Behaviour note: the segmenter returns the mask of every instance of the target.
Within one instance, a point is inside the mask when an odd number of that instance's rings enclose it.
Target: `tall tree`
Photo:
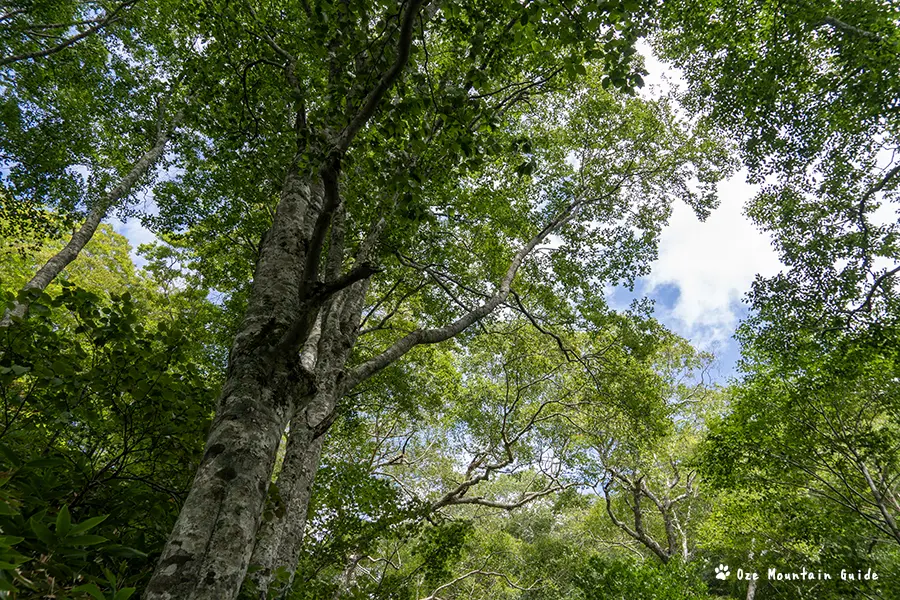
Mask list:
[[[638,7],[628,3],[602,11],[520,4],[439,6],[410,2],[380,5],[228,6],[208,19],[199,52],[217,69],[207,90],[209,111],[194,123],[196,145],[186,149],[184,176],[159,190],[160,222],[185,235],[201,223],[242,220],[250,227],[265,227],[266,207],[274,207],[272,221],[255,255],[242,259],[256,266],[246,312],[230,354],[227,378],[194,485],[145,596],[149,598],[234,598],[251,558],[279,442],[289,420],[325,396],[340,398],[418,345],[438,343],[458,335],[505,303],[523,263],[553,234],[563,235],[563,249],[548,263],[566,287],[587,272],[609,277],[633,278],[647,261],[670,202],[680,197],[702,210],[711,200],[708,187],[698,196],[687,184],[695,175],[707,184],[716,179],[722,160],[714,142],[687,131],[665,104],[646,105],[600,92],[603,80],[624,88],[639,80],[630,71],[631,44],[640,30]],[[363,308],[397,303],[395,281],[431,271],[438,287],[413,294],[426,310],[407,334],[396,336],[388,324],[353,358]],[[565,94],[545,105],[539,96],[586,75],[585,58],[592,62],[583,110],[567,120]],[[299,354],[318,322],[322,322],[314,369],[305,368]],[[520,138],[539,122],[549,126],[539,145]],[[579,248],[601,248],[613,238],[620,251],[578,254]],[[377,280],[390,300],[369,299],[367,292]],[[566,162],[572,151],[583,153],[577,168]],[[300,438],[302,458],[315,448]],[[575,124],[571,134],[562,134],[563,123]],[[538,112],[530,114],[524,101],[532,101]]]
[[[51,208],[82,221],[67,244],[45,262],[22,288],[22,297],[0,320],[2,327],[25,315],[30,299],[37,296],[76,258],[111,211],[125,208],[136,192],[151,182],[190,101],[188,57],[177,49],[176,35],[154,17],[167,7],[164,3],[129,0],[109,6],[93,2],[16,3],[0,19],[0,43],[10,55],[0,59],[0,76],[5,88],[0,96],[2,141],[0,145],[5,169],[0,215],[6,219],[24,212],[40,215],[41,209]],[[186,33],[176,25],[174,32]]]

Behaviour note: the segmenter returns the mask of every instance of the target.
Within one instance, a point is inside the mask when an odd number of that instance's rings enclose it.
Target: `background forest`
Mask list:
[[[886,0],[9,0],[0,2],[0,482],[0,598],[125,600],[342,599],[427,600],[900,599],[900,230],[893,205],[900,195],[900,5]],[[717,208],[717,184],[742,169],[760,191],[745,207],[747,217],[770,237],[784,269],[774,277],[757,277],[746,299],[751,311],[739,328],[740,374],[725,384],[709,377],[714,357],[659,324],[648,301],[615,311],[605,293],[647,275],[674,206],[685,202],[702,220]],[[683,73],[684,88],[667,94],[640,94],[647,73],[638,42]],[[157,236],[134,265],[128,241],[108,225],[113,218],[137,220]],[[803,580],[770,577],[773,571],[815,575]]]

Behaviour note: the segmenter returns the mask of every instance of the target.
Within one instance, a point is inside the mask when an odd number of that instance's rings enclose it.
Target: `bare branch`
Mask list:
[[[495,577],[504,579],[509,586],[521,591],[528,591],[534,589],[540,579],[528,587],[522,587],[512,582],[506,574],[478,569],[470,571],[460,576],[449,582],[438,587],[428,596],[419,600],[441,600],[437,594],[444,590],[457,584],[464,580],[477,575]]]
[[[343,383],[343,392],[346,392],[394,362],[419,344],[435,344],[454,337],[489,314],[508,297],[512,282],[525,259],[547,236],[556,231],[572,219],[587,202],[583,199],[578,199],[573,202],[552,221],[528,241],[514,256],[494,295],[482,304],[453,322],[443,327],[428,329],[420,329],[412,332],[399,340],[392,346],[379,355],[362,364],[348,374]]]
[[[881,42],[885,40],[877,34],[849,24],[832,16],[827,16],[823,18],[823,23],[827,24],[843,32],[848,33],[871,40]]]
[[[848,325],[853,316],[861,312],[865,312],[871,309],[872,302],[877,291],[888,278],[900,272],[900,265],[887,271],[875,279],[874,283],[867,293],[865,299],[861,305],[850,312],[848,319]]]

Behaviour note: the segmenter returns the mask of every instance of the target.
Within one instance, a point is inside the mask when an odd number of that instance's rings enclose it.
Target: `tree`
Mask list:
[[[668,412],[669,393],[679,390],[682,411],[703,385],[676,379],[697,360],[665,330],[636,316],[607,315],[597,322],[597,329],[554,337],[535,329],[528,320],[490,322],[480,335],[457,340],[452,349],[419,349],[412,364],[394,365],[388,379],[372,379],[354,400],[354,412],[338,422],[325,444],[320,473],[312,497],[308,535],[296,581],[307,581],[292,592],[303,597],[448,597],[555,597],[574,592],[574,582],[557,574],[562,553],[598,550],[591,528],[582,526],[584,508],[597,500],[585,492],[598,485],[596,478],[585,474],[584,437],[620,445],[640,443],[653,416]],[[277,495],[266,512],[285,510]],[[693,536],[692,522],[685,520],[683,534]],[[516,528],[519,542],[502,533]]]
[[[765,185],[746,212],[770,236],[786,269],[775,277],[755,281],[749,298],[753,311],[740,329],[747,379],[735,389],[733,413],[713,432],[707,456],[715,474],[707,479],[731,482],[720,506],[735,505],[728,522],[757,523],[725,542],[761,557],[805,556],[810,562],[852,562],[891,549],[876,550],[864,530],[873,527],[890,538],[892,483],[877,481],[872,472],[891,470],[892,407],[885,403],[893,361],[886,349],[895,344],[896,318],[897,224],[885,216],[898,195],[896,104],[900,82],[895,75],[900,53],[897,6],[876,2],[775,2],[738,0],[723,2],[673,2],[661,17],[656,47],[685,71],[689,101],[714,127],[736,140],[752,180]],[[851,515],[852,527],[821,529],[834,512]],[[754,515],[753,504],[763,501],[782,509]],[[749,495],[750,503],[734,503],[738,492]],[[795,523],[809,525],[808,536]]]
[[[2,50],[0,57],[0,68],[16,62],[40,59],[62,51],[71,46],[101,32],[105,28],[128,16],[128,10],[139,0],[128,0],[107,8],[98,2],[70,2],[54,3],[46,6],[36,5],[31,2],[15,2],[4,6],[5,12],[0,17],[0,21],[3,25],[3,35],[0,39]]]
[[[603,514],[600,519],[608,518],[624,537],[611,534],[604,542],[630,548],[638,556],[647,551],[664,564],[690,561],[695,557],[697,524],[703,517],[704,503],[701,497],[695,462],[696,448],[706,434],[706,421],[720,410],[721,394],[705,380],[713,356],[697,352],[683,341],[663,331],[658,345],[648,359],[657,373],[655,394],[662,400],[654,410],[643,413],[638,423],[628,422],[612,429],[612,435],[593,421],[583,423],[584,470],[598,474],[593,490],[604,498],[597,507]]]
[[[265,207],[274,207],[274,217],[255,255],[232,258],[256,264],[245,316],[230,353],[228,373],[202,465],[146,597],[229,598],[236,593],[250,560],[281,435],[289,419],[326,398],[340,398],[418,345],[441,342],[461,333],[505,303],[522,264],[551,234],[563,234],[566,249],[556,255],[554,268],[571,280],[586,271],[629,277],[647,256],[670,201],[681,196],[702,210],[711,198],[691,192],[685,182],[696,174],[706,183],[716,179],[721,161],[714,141],[686,130],[664,103],[650,105],[599,92],[602,80],[623,87],[638,80],[629,76],[628,47],[639,29],[639,15],[629,10],[594,11],[520,5],[436,7],[412,2],[403,5],[227,8],[205,22],[203,57],[218,69],[200,97],[211,109],[194,123],[196,145],[184,150],[185,174],[158,190],[160,222],[179,235],[220,229],[202,224],[232,221],[247,209],[249,230],[266,221]],[[405,273],[431,269],[451,294],[442,298],[425,289],[414,298],[428,308],[412,332],[392,338],[387,329],[374,339],[372,352],[351,358],[364,308],[373,282],[389,282],[382,294]],[[560,85],[562,74],[578,79],[585,56],[599,64],[587,78],[597,103],[584,93],[584,111],[569,137],[548,128],[546,150],[515,139],[537,123],[557,107],[543,104],[539,97]],[[579,263],[576,249],[613,237],[622,250]],[[605,116],[628,152],[624,155],[592,136]],[[321,321],[314,370],[304,368],[297,355]],[[584,151],[583,164],[575,170],[565,159],[575,148]],[[243,75],[256,66],[260,77],[245,89]],[[227,137],[240,113],[248,129]],[[310,447],[293,427],[288,444]],[[524,100],[532,100],[539,111],[529,116]],[[516,169],[509,156],[528,158]],[[235,180],[237,167],[252,175]]]
[[[126,208],[134,193],[151,181],[190,99],[184,85],[189,66],[179,62],[179,54],[164,23],[144,25],[165,3],[127,1],[108,7],[92,2],[55,2],[43,7],[29,1],[12,6],[0,19],[3,26],[0,43],[7,55],[0,59],[0,77],[4,82],[0,128],[3,132],[2,153],[9,170],[3,180],[4,199],[0,214],[8,222],[25,215],[42,217],[40,207],[56,209],[59,214],[80,219],[82,208],[87,214],[64,247],[46,260],[21,289],[40,293],[75,259],[111,211]],[[27,312],[30,295],[26,293],[0,320],[4,327]],[[151,51],[165,56],[160,60],[146,60]],[[137,36],[135,24],[143,23]]]

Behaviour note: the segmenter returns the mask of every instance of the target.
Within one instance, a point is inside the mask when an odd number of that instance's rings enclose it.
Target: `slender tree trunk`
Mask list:
[[[284,462],[276,484],[282,505],[280,509],[281,516],[275,515],[262,525],[251,561],[259,570],[249,576],[254,583],[258,597],[263,600],[269,598],[269,590],[275,585],[276,571],[282,566],[287,572],[287,579],[278,584],[279,593],[290,588],[299,558],[300,547],[302,543],[315,474],[318,468],[326,435],[315,435],[315,422],[308,413],[292,419]],[[307,410],[319,414],[333,409],[333,396],[318,395]]]
[[[247,312],[231,351],[226,380],[208,437],[205,452],[189,494],[143,598],[147,600],[229,600],[236,598],[249,564],[273,470],[277,448],[290,416],[312,397],[315,385],[299,360],[299,348],[284,345],[283,340],[292,336],[299,322],[310,326],[299,334],[302,342],[312,330],[318,310],[304,303],[304,269],[309,221],[315,221],[322,204],[322,185],[303,181],[292,167],[287,176],[273,223],[263,243]]]
[[[746,596],[746,600],[754,600],[756,592],[757,586],[757,580],[751,579],[749,583]],[[750,561],[753,561],[755,552],[751,551],[749,554]],[[754,537],[751,541],[751,546],[756,543]]]
[[[179,112],[168,127],[161,130],[152,148],[146,151],[124,178],[101,199],[90,208],[86,220],[65,246],[44,264],[23,288],[23,292],[32,292],[35,296],[44,291],[51,282],[76,258],[92,237],[109,210],[129,194],[140,179],[148,173],[164,153],[165,147],[183,113]],[[15,307],[7,311],[0,323],[0,327],[9,325],[14,317],[21,318],[27,313],[31,301],[28,294]]]
[[[756,592],[757,586],[757,581],[752,578],[748,585],[746,600],[754,600]]]

